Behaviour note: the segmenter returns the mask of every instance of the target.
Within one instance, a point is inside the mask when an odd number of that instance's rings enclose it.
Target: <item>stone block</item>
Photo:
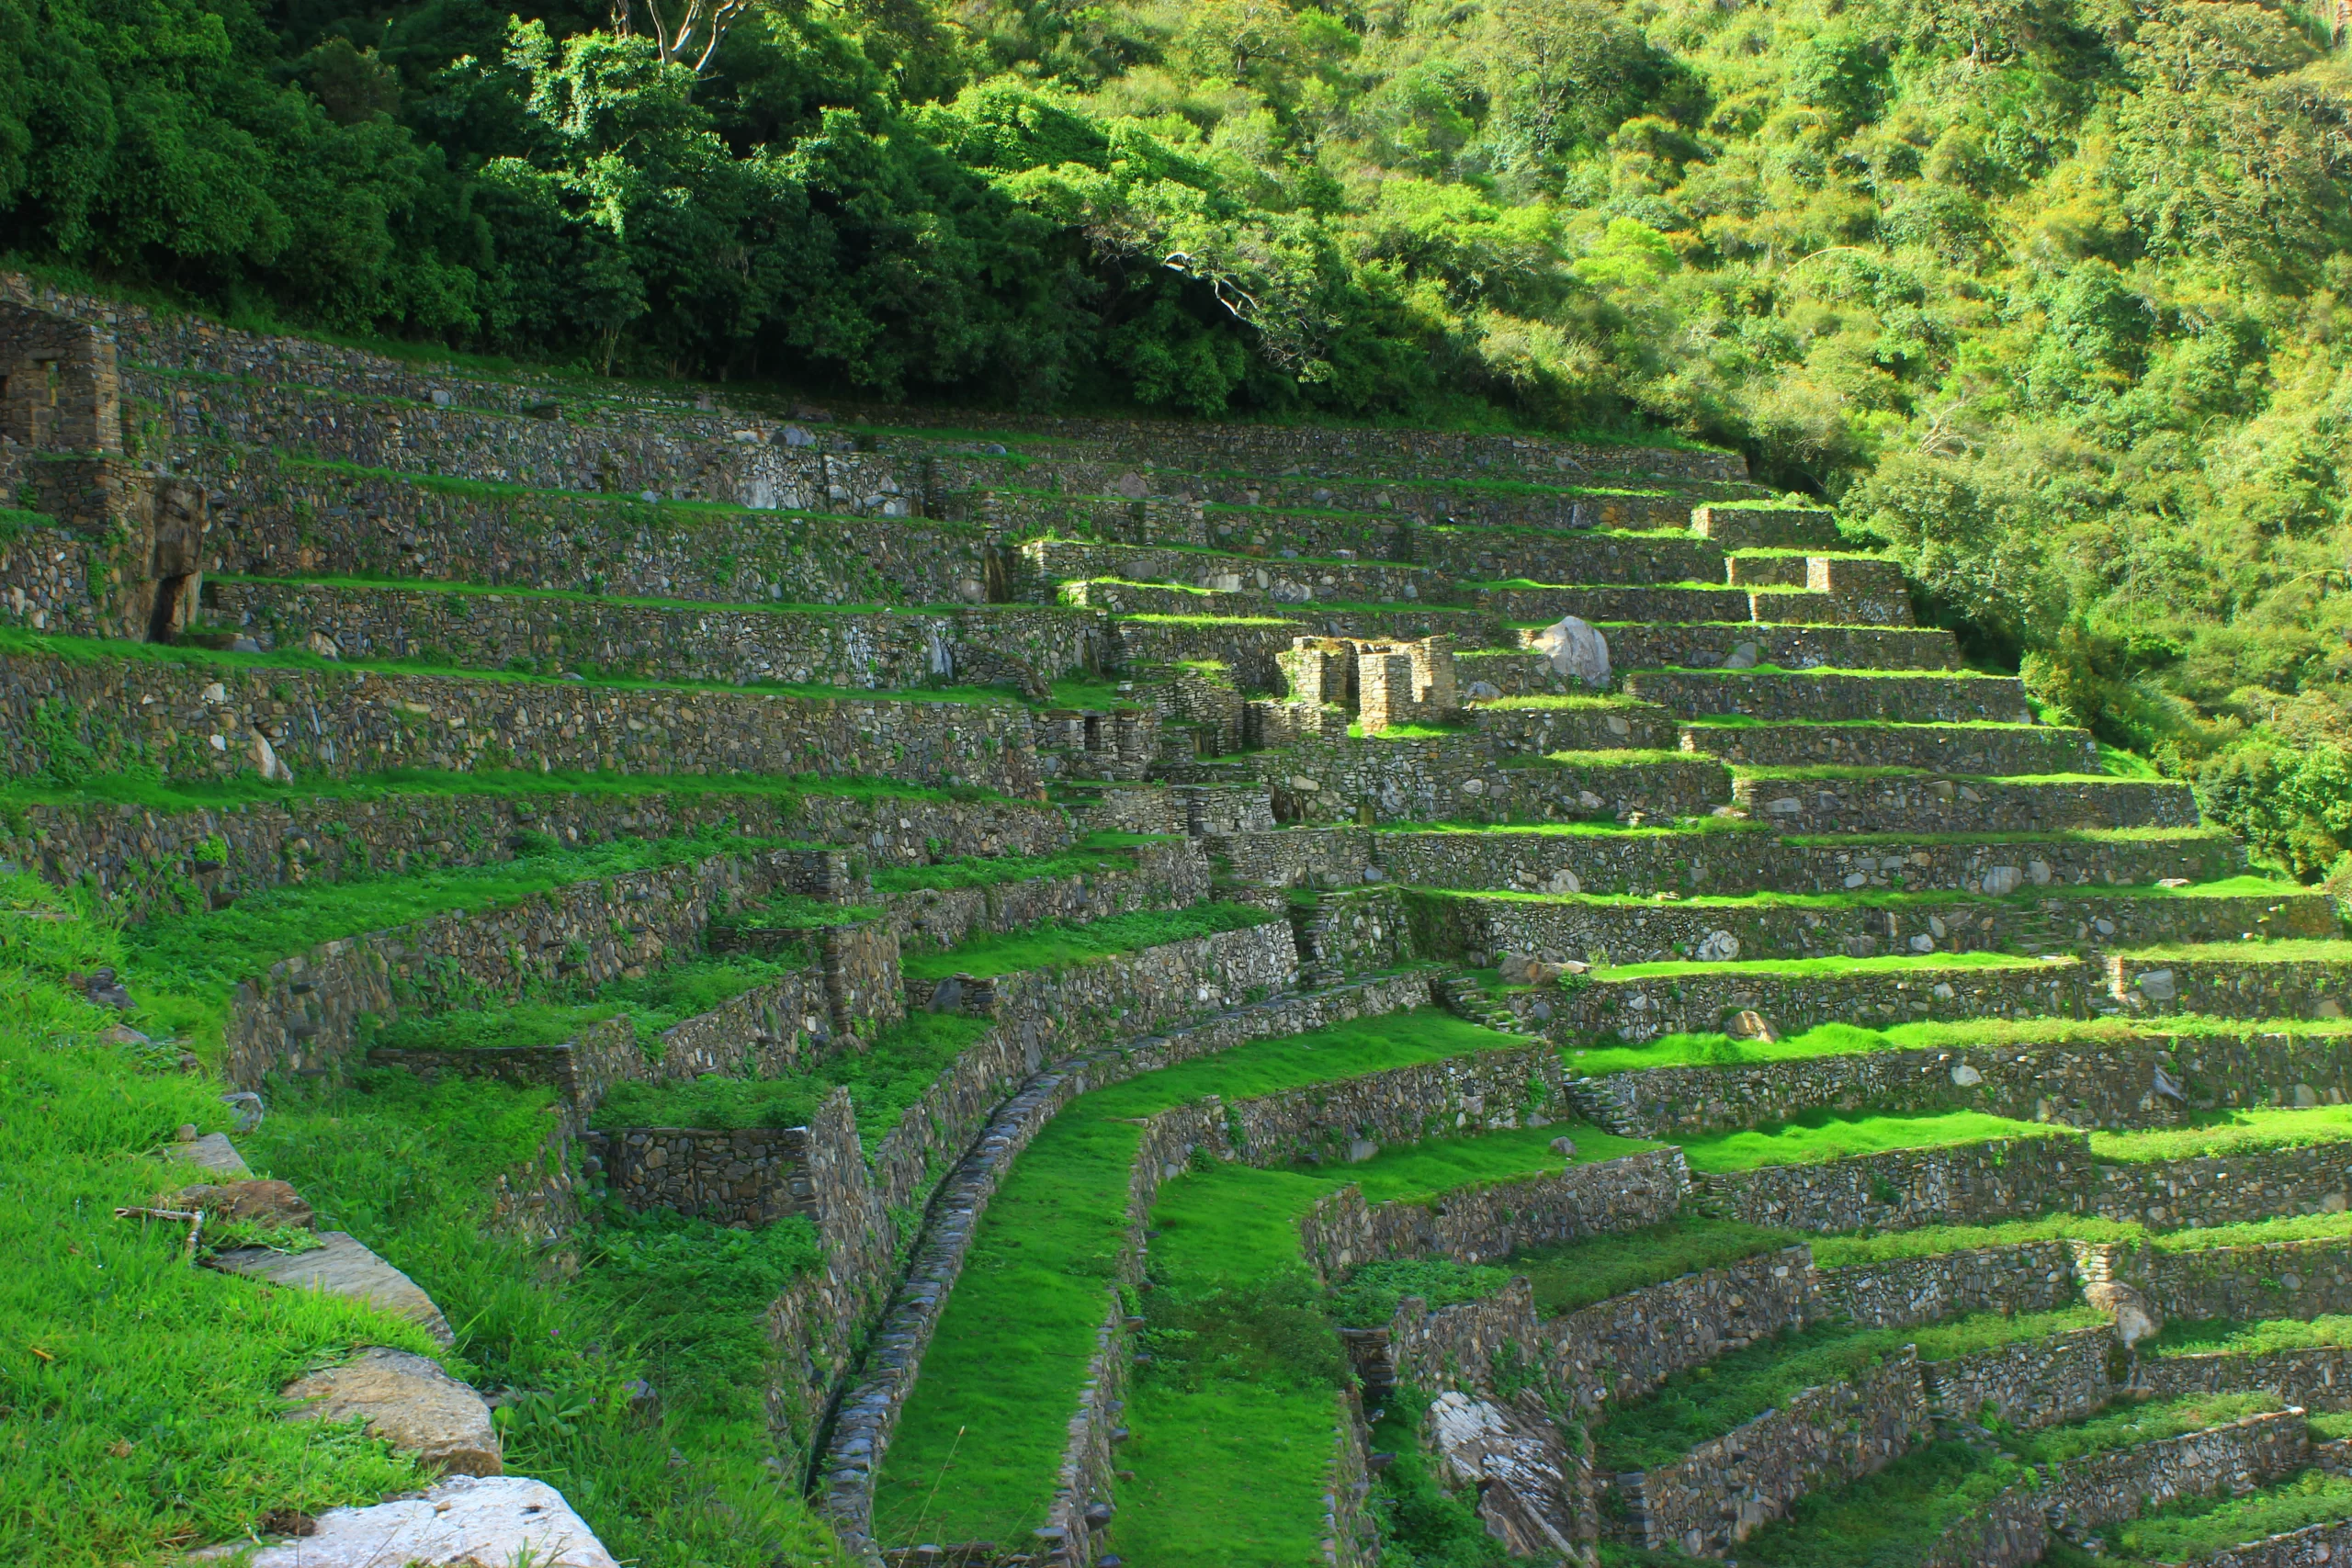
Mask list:
[[[286,1386],[280,1396],[304,1403],[289,1418],[337,1422],[363,1418],[369,1433],[429,1466],[458,1474],[492,1477],[503,1473],[502,1448],[487,1404],[472,1388],[451,1378],[429,1359],[408,1352],[378,1347],[362,1349],[353,1361],[311,1374]]]

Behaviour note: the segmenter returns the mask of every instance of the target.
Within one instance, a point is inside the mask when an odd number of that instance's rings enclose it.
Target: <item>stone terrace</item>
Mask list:
[[[1213,1051],[1428,998],[1525,1037],[1532,1074],[1611,1132],[1675,1145],[1812,1113],[1985,1113],[2072,1126],[2165,1126],[2200,1108],[2342,1103],[2332,1023],[2352,1008],[2352,949],[2326,897],[2258,879],[2177,782],[2114,773],[2086,731],[2043,724],[2018,678],[1967,669],[1950,632],[1918,625],[1900,567],[1825,510],[1772,500],[1729,454],[1511,437],[857,411],[854,419],[738,413],[717,397],[478,376],[127,310],[0,278],[0,345],[64,369],[62,398],[0,428],[0,481],[45,516],[0,537],[0,773],[46,792],[10,818],[0,852],[62,883],[90,876],[130,912],[403,863],[482,862],[533,822],[604,836],[709,822],[810,840],[874,871],[965,855],[1056,855],[1091,830],[1181,838],[1185,867],[1135,896],[1114,878],[947,895],[957,936],[1224,898],[1280,913],[1269,926],[1066,976],[903,987],[898,943],[927,941],[899,904],[792,982],[796,1028],[772,996],[707,1015],[681,1061],[756,1075],[850,1045],[911,1002],[989,1016],[989,1033],[869,1151],[844,1100],[800,1129],[641,1128],[599,1136],[602,1166],[637,1201],[819,1221],[826,1280],[778,1302],[777,1444],[822,1485],[865,1561],[1076,1564],[1119,1553],[1127,1472],[1108,1458],[1125,1363],[1096,1377],[1041,1534],[989,1547],[866,1538],[860,1508],[969,1236],[1008,1166],[1107,1052]],[[1901,1150],[1909,1165],[1691,1177],[1670,1147],[1634,1168],[1424,1209],[1333,1208],[1307,1235],[1334,1282],[1368,1257],[1491,1257],[1524,1235],[1584,1235],[1713,1204],[1826,1230],[1928,1218],[1946,1195],[1984,1187],[1962,1155]],[[1641,1543],[1729,1551],[1802,1494],[1898,1462],[1937,1388],[2007,1390],[2029,1374],[1898,1362],[1881,1381],[1812,1391],[1755,1444],[1745,1482],[1730,1438],[1656,1479],[1608,1482],[1560,1450],[1567,1491],[1530,1503],[1568,1539],[1590,1540],[1605,1513]],[[2047,1212],[2243,1218],[2343,1211],[2343,1165],[2320,1156],[2222,1204],[2204,1168],[2127,1179],[2050,1140],[2002,1166],[1999,1218]],[[1144,1282],[1143,1218],[1187,1157],[1259,1162],[1410,1143],[1418,1119],[1365,1077],[1263,1149],[1194,1107],[1156,1130],[1125,1267]],[[1579,1053],[1686,1033],[1765,1041],[1834,1023],[1909,1027],[1901,1047],[1747,1064],[1695,1059],[1587,1078]],[[712,863],[663,931],[672,959],[698,950],[713,887],[779,886],[850,909],[866,885],[805,847],[797,862]],[[57,796],[60,780],[138,768],[186,784],[292,784],[286,803],[175,808]],[[877,780],[932,795],[801,809],[662,792],[693,776]],[[470,791],[514,770],[628,773],[634,795],[516,809]],[[1348,1413],[1331,1433],[1330,1561],[1362,1562],[1363,1432]],[[2085,1281],[2196,1294],[2121,1258],[2066,1261],[2065,1284],[1979,1290],[1973,1305],[2048,1311]],[[1412,1333],[1544,1337],[1567,1380],[1596,1351],[1529,1313]],[[1605,1314],[1626,1364],[1658,1361],[1674,1317],[1619,1302]],[[452,775],[399,810],[337,798],[400,767]],[[582,1036],[548,1081],[648,1072],[644,1059]],[[1789,1319],[1880,1295],[1825,1274],[1786,1303]],[[846,1396],[860,1451],[819,1451],[829,1408]],[[2237,1462],[2220,1438],[2170,1466],[2202,1478]],[[496,923],[452,918],[446,946],[491,952]],[[1425,1354],[1467,1397],[1501,1402],[1489,1379]],[[893,1241],[885,1209],[929,1204],[926,1228]],[[1707,1325],[1708,1355],[1757,1337],[1745,1320]],[[1114,1314],[1096,1359],[1133,1351]],[[248,989],[291,997],[284,964]],[[594,887],[547,903],[604,911]]]

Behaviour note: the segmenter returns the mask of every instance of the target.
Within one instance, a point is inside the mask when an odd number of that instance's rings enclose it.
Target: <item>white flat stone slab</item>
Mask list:
[[[213,1267],[289,1288],[320,1290],[326,1293],[363,1300],[421,1326],[446,1347],[455,1340],[446,1318],[425,1292],[406,1276],[346,1233],[322,1233],[322,1248],[289,1255],[258,1247],[227,1250],[214,1258]]]
[[[503,1472],[502,1450],[489,1407],[473,1388],[447,1375],[432,1359],[409,1352],[381,1347],[363,1349],[354,1360],[288,1384],[281,1396],[305,1402],[290,1417],[340,1422],[363,1417],[370,1433],[451,1473],[492,1477]]]
[[[252,1551],[249,1568],[509,1568],[525,1562],[536,1568],[620,1568],[556,1489],[529,1477],[451,1477],[421,1495],[365,1507],[335,1509],[319,1517],[313,1535]],[[199,1557],[221,1556],[237,1550],[233,1545],[209,1549]]]

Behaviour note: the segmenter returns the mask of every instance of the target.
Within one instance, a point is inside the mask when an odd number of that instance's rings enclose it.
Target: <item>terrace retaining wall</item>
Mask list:
[[[1996,1420],[2019,1429],[2033,1430],[2091,1415],[2112,1398],[2111,1363],[2120,1359],[2111,1325],[2098,1324],[2037,1339],[2023,1340],[1919,1366],[1928,1403],[1935,1414],[1951,1420],[1992,1425]]]
[[[634,689],[519,680],[141,660],[85,662],[49,655],[0,655],[7,679],[0,683],[0,769],[22,777],[51,765],[47,731],[62,718],[98,767],[159,766],[169,779],[217,779],[243,775],[349,778],[403,767],[460,772],[513,766],[646,773],[751,773],[889,776],[922,783],[972,784],[1025,796],[1042,789],[1028,712],[1012,705],[826,699],[698,689]]]

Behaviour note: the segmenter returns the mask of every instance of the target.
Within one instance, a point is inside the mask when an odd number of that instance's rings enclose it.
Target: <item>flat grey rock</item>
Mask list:
[[[166,1145],[159,1152],[164,1157],[187,1161],[219,1176],[240,1179],[248,1179],[253,1174],[226,1134],[216,1133],[187,1142]]]
[[[283,1398],[304,1402],[288,1418],[341,1422],[362,1417],[371,1434],[450,1473],[492,1477],[503,1473],[503,1454],[490,1409],[476,1390],[448,1376],[432,1359],[405,1351],[379,1347],[363,1349],[353,1361],[300,1379],[281,1391]]]
[[[252,1551],[249,1568],[511,1568],[523,1562],[536,1568],[620,1568],[556,1489],[530,1478],[455,1476],[417,1496],[361,1507],[335,1509],[319,1517],[314,1534]],[[209,1549],[198,1557],[226,1557],[235,1546]]]
[[[439,1309],[413,1280],[345,1232],[323,1233],[322,1248],[290,1255],[259,1247],[236,1249],[221,1253],[213,1259],[213,1267],[289,1288],[317,1290],[332,1294],[362,1300],[422,1326],[444,1346],[453,1343],[454,1336]]]

